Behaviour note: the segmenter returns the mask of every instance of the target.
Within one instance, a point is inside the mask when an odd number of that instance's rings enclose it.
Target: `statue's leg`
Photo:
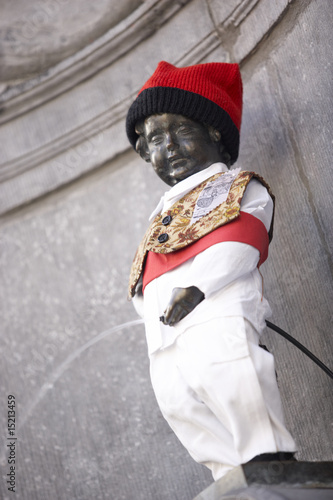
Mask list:
[[[262,453],[273,453],[279,451],[295,451],[295,444],[284,425],[282,406],[275,376],[273,356],[258,346],[259,335],[243,317],[216,318],[190,328],[180,336],[167,354],[163,351],[157,355],[161,357],[166,354],[165,361],[152,362],[152,382],[163,414],[179,438],[195,459],[211,468],[216,480],[231,468],[245,462]],[[170,365],[174,365],[172,379],[169,381]]]
[[[214,470],[223,470],[223,475],[239,464],[238,454],[235,449],[232,436],[227,427],[223,426],[213,413],[186,382],[177,364],[177,347],[175,343],[166,349],[154,353],[151,357],[150,368],[152,384],[161,412],[181,442],[196,462],[206,465],[214,474]]]

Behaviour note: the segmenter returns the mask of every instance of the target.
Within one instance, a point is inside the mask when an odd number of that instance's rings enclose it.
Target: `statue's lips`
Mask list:
[[[176,167],[185,165],[187,160],[186,158],[181,156],[175,155],[176,156],[169,157],[168,160],[169,164],[173,167]]]

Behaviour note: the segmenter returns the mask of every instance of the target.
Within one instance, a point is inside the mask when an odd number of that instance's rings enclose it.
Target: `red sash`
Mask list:
[[[163,274],[175,268],[206,249],[215,244],[226,241],[232,241],[246,243],[258,249],[260,253],[260,258],[258,264],[258,268],[267,258],[268,254],[269,238],[265,225],[257,218],[245,212],[240,212],[239,217],[231,222],[220,227],[186,247],[177,251],[165,254],[157,253],[150,251],[148,252],[143,275],[143,291],[148,283]]]

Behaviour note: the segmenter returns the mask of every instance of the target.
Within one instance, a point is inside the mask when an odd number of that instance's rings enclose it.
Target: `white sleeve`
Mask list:
[[[132,298],[132,302],[135,309],[138,315],[143,319],[144,319],[144,299],[142,294],[137,294]]]
[[[259,258],[259,251],[252,246],[244,243],[236,242],[224,242],[213,245],[191,259],[187,264],[187,272],[182,277],[182,282],[177,282],[174,287],[183,287],[196,286],[204,293],[207,298],[215,292],[221,289],[239,277],[252,271],[256,268]],[[241,204],[241,210],[251,214],[261,220],[264,224],[267,230],[269,230],[273,211],[273,202],[266,189],[260,182],[254,179],[249,183]]]
[[[273,213],[273,201],[268,192],[266,188],[256,179],[252,179],[247,187],[242,200],[241,205],[241,210],[250,214],[258,218],[265,226],[268,232],[270,227]]]

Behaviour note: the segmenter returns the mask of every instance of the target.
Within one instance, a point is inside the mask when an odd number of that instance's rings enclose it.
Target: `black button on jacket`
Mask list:
[[[161,243],[163,243],[167,241],[169,237],[168,234],[164,233],[160,234],[158,237],[158,241]]]

